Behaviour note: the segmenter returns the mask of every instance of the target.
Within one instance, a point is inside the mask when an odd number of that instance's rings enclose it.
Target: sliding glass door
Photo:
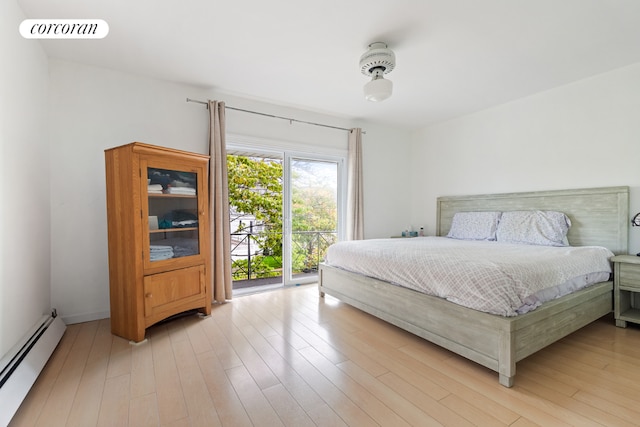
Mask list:
[[[283,154],[240,151],[231,151],[227,156],[229,195],[233,291],[249,290],[261,287],[282,284],[283,260],[282,256],[283,198]]]
[[[284,285],[306,283],[317,280],[318,266],[323,259],[327,247],[337,241],[338,233],[339,181],[340,162],[335,159],[322,159],[293,156],[287,156],[287,171],[285,207],[285,254],[286,264]]]
[[[264,287],[309,283],[317,280],[318,265],[322,260],[327,247],[337,240],[341,225],[342,169],[344,162],[343,158],[280,152],[265,152],[230,149],[228,157],[232,264],[234,290],[251,290]]]

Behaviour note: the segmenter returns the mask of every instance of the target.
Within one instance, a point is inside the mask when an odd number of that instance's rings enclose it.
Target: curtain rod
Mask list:
[[[318,123],[306,121],[284,117],[255,111],[238,108],[225,105],[225,108],[228,109],[247,113],[259,115],[267,117],[280,119],[289,121],[290,122],[294,122],[312,125],[346,131],[350,131],[351,129]],[[208,110],[208,102],[187,98],[186,97],[186,101],[205,105]],[[361,133],[366,134],[364,131]]]

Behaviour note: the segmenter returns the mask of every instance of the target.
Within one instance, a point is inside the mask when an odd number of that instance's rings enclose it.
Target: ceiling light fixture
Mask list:
[[[360,58],[360,67],[361,71],[364,75],[371,76],[372,80],[364,85],[364,91],[365,99],[376,102],[385,100],[391,96],[393,87],[392,80],[384,79],[383,75],[392,71],[395,66],[395,55],[393,51],[387,47],[386,43],[380,42],[375,42],[369,45],[369,49]]]

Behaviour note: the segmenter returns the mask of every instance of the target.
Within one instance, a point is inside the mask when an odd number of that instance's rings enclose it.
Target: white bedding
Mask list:
[[[464,241],[442,237],[421,237],[406,239],[376,239],[340,242],[329,247],[325,260],[327,264],[443,298],[466,307],[485,312],[506,316],[513,316],[532,310],[544,302],[595,283],[609,280],[611,270],[610,259],[614,254],[606,248],[593,246],[577,247],[557,247],[513,244],[481,241]]]

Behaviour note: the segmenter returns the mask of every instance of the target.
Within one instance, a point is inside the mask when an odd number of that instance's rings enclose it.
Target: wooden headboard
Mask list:
[[[440,197],[437,200],[437,216],[436,235],[445,236],[448,232],[455,212],[480,211],[550,210],[563,212],[570,218],[572,225],[568,234],[569,243],[573,246],[581,246],[594,245],[607,247],[616,254],[628,254],[629,188],[625,186],[597,188],[532,192]]]

